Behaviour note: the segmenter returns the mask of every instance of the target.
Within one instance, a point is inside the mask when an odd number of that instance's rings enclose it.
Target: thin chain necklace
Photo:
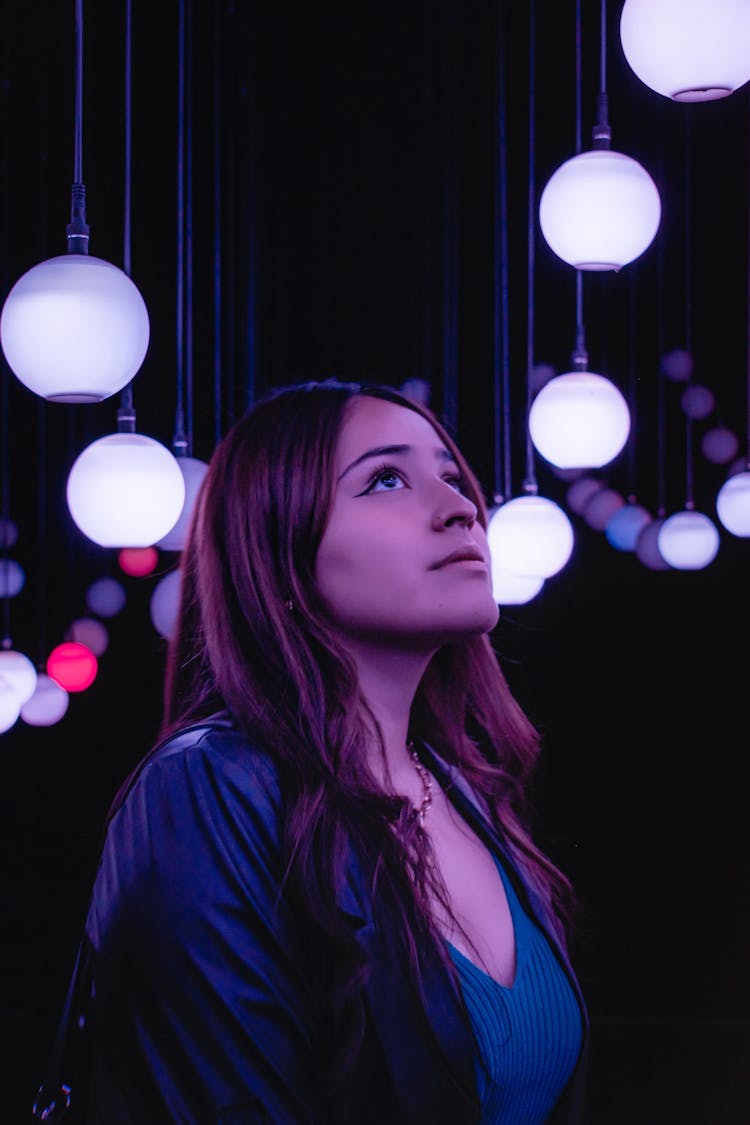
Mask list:
[[[413,742],[409,742],[407,747],[414,763],[417,772],[421,780],[423,788],[423,798],[419,807],[415,809],[420,825],[423,826],[426,814],[431,805],[433,800],[432,793],[432,777],[428,770],[423,766],[414,747]]]

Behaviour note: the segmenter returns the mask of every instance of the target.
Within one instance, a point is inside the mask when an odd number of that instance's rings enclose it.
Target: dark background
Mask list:
[[[529,184],[535,203],[550,174],[576,150],[575,4],[537,4],[532,104],[528,6],[485,3],[237,4],[193,0],[190,63],[192,229],[189,327],[194,454],[204,460],[237,413],[266,388],[300,379],[334,376],[392,383],[423,379],[492,496],[502,487],[497,458],[508,447],[515,496],[526,476]],[[545,740],[535,799],[540,839],[576,884],[583,908],[575,954],[592,1012],[592,1112],[595,1125],[739,1125],[750,1120],[746,728],[749,543],[722,530],[718,557],[702,572],[650,571],[572,513],[576,542],[572,558],[530,604],[503,608],[495,639],[505,672]],[[111,637],[97,679],[53,729],[17,725],[0,737],[3,931],[2,1122],[24,1122],[47,1056],[84,914],[104,813],[117,785],[149,746],[158,725],[164,645],[148,617],[153,585],[179,561],[163,552],[156,573],[141,580],[121,575],[115,554],[84,540],[67,513],[63,491],[70,466],[85,444],[115,429],[118,396],[92,407],[43,404],[5,369],[5,484],[20,540],[10,553],[28,572],[25,590],[5,608],[14,645],[40,664],[85,608],[84,593],[93,579],[112,573],[127,587],[128,606],[107,624]],[[723,423],[747,441],[748,89],[716,103],[677,106],[644,87],[628,67],[619,45],[619,2],[608,4],[607,74],[614,147],[643,162],[661,189],[663,216],[658,237],[640,259],[618,273],[584,276],[585,325],[591,369],[607,374],[628,395],[634,422],[629,445],[601,477],[655,511],[663,491],[668,514],[685,506],[687,464],[693,464],[696,507],[715,518],[715,497],[727,471],[702,457],[698,441],[708,425]],[[5,292],[31,265],[65,251],[74,140],[75,5],[7,0],[3,18],[3,270]],[[152,318],[150,350],[132,385],[139,431],[171,444],[176,406],[178,3],[133,4],[132,274]],[[124,4],[84,6],[84,169],[93,255],[123,264]],[[533,210],[534,361],[568,371],[575,339],[575,273],[548,250]],[[510,431],[497,425],[495,252],[498,60],[504,51],[507,187]],[[717,410],[688,434],[677,386],[660,374],[661,354],[691,344],[696,380],[714,390]],[[599,79],[599,3],[582,5],[582,147],[589,148]],[[533,466],[540,492],[565,505],[567,484],[538,458]],[[536,142],[529,160],[529,103]]]

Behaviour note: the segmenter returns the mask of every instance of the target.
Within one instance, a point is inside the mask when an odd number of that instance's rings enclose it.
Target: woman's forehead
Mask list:
[[[445,449],[445,445],[430,422],[416,411],[386,400],[364,395],[352,399],[348,404],[339,434],[338,443],[339,460],[352,459],[371,447],[395,445],[407,445],[425,447],[436,450]]]

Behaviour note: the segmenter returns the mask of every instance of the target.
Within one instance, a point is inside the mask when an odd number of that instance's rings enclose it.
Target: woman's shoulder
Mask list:
[[[117,820],[124,810],[149,809],[151,817],[159,810],[171,815],[183,808],[191,817],[211,809],[211,816],[238,814],[252,809],[255,817],[275,822],[281,806],[281,799],[278,770],[270,753],[240,729],[230,717],[223,713],[175,730],[153,747],[130,776],[118,795],[111,820]]]

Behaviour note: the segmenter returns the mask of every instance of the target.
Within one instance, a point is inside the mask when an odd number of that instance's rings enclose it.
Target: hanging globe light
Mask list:
[[[705,457],[714,464],[728,464],[736,457],[739,447],[739,440],[736,434],[726,426],[716,426],[706,431],[701,441],[701,449]]]
[[[69,693],[45,673],[39,673],[35,691],[31,698],[21,707],[20,716],[23,721],[31,726],[46,727],[54,725],[66,714],[69,704]]]
[[[10,648],[6,648],[0,651],[0,677],[9,684],[18,697],[19,703],[19,708],[33,695],[37,681],[37,673],[33,663],[27,656]]]
[[[709,416],[715,405],[715,396],[709,388],[699,384],[691,384],[683,393],[680,399],[680,403],[685,415],[694,420],[702,420]]]
[[[185,487],[185,499],[181,513],[177,521],[171,529],[159,540],[157,545],[164,550],[175,551],[181,551],[185,543],[195,502],[202,482],[208,470],[208,464],[201,460],[188,456],[177,456],[176,460],[184,479]]]
[[[99,617],[110,618],[117,615],[124,608],[127,598],[124,586],[114,578],[104,577],[93,582],[88,588],[85,598],[88,609]],[[81,640],[83,638],[73,638]]]
[[[0,318],[0,339],[5,357],[15,376],[32,392],[51,402],[93,403],[102,401],[123,388],[139,370],[147,352],[150,330],[148,312],[139,290],[125,272],[109,262],[87,254],[69,253],[38,263],[18,279],[5,300]]]
[[[584,508],[593,495],[604,488],[604,482],[594,477],[587,475],[579,478],[570,485],[566,493],[566,502],[571,511],[581,516]]]
[[[729,477],[720,488],[716,499],[717,515],[722,525],[732,534],[742,538],[750,536],[750,469],[735,474]]]
[[[157,632],[166,640],[170,639],[176,622],[179,606],[181,573],[179,569],[175,569],[163,577],[155,587],[151,596],[149,609],[152,623]]]
[[[68,692],[77,692],[86,690],[95,680],[98,670],[98,661],[93,652],[86,646],[78,642],[65,642],[56,646],[49,655],[46,666],[47,674],[60,686]]]
[[[558,572],[569,560],[574,544],[573,528],[565,512],[551,500],[535,495],[529,495],[512,499],[497,508],[488,522],[487,535],[493,566],[515,575],[546,578]]]
[[[652,520],[652,515],[645,507],[633,501],[629,500],[617,510],[605,525],[605,538],[617,550],[630,552],[635,551],[640,533]]]
[[[592,529],[603,532],[614,515],[625,503],[624,497],[616,490],[609,488],[602,488],[594,493],[584,507],[582,515],[585,521]]]
[[[750,80],[750,7],[745,0],[625,0],[620,16],[620,38],[625,57],[632,70],[643,83],[656,92],[679,102],[695,102],[715,100],[727,96]]]
[[[7,732],[17,721],[20,714],[21,703],[11,683],[3,677],[0,677],[0,733]]]
[[[109,644],[109,634],[102,622],[94,618],[84,617],[74,620],[66,633],[65,639],[83,644],[93,652],[95,656],[99,657],[105,652]]]
[[[67,480],[67,499],[70,512],[77,526],[91,540],[104,547],[137,547],[150,546],[163,536],[177,521],[184,502],[185,492],[184,478],[172,453],[155,439],[133,432],[117,432],[94,441],[76,459]]]
[[[15,560],[9,559],[0,559],[0,597],[5,598],[15,597],[23,588],[25,584],[25,573],[23,569]]]
[[[541,590],[544,584],[544,579],[532,576],[513,575],[493,565],[491,569],[491,578],[493,594],[495,600],[499,606],[525,604],[532,600]]]
[[[18,528],[15,522],[9,518],[0,518],[0,549],[6,550],[12,548],[18,540]]]
[[[671,569],[670,564],[665,560],[658,547],[658,534],[665,521],[665,516],[659,516],[646,525],[641,531],[636,542],[635,553],[640,562],[651,570],[662,571]]]
[[[667,518],[658,533],[658,548],[665,561],[675,569],[686,570],[702,569],[715,559],[719,546],[719,534],[713,522],[704,514],[688,508]]]
[[[534,399],[529,414],[529,432],[535,448],[550,463],[561,468],[598,468],[612,461],[623,449],[630,431],[630,415],[626,400],[617,387],[603,376],[584,370],[575,370],[552,378]]]
[[[151,574],[158,564],[159,558],[158,551],[151,545],[146,547],[130,547],[122,548],[118,553],[118,564],[123,572],[132,577],[145,577]]]
[[[633,158],[607,148],[597,148],[579,154],[568,160],[555,171],[542,192],[539,209],[540,226],[545,239],[556,255],[576,269],[597,271],[618,270],[640,256],[653,241],[660,223],[661,205],[658,190],[649,173]]]

